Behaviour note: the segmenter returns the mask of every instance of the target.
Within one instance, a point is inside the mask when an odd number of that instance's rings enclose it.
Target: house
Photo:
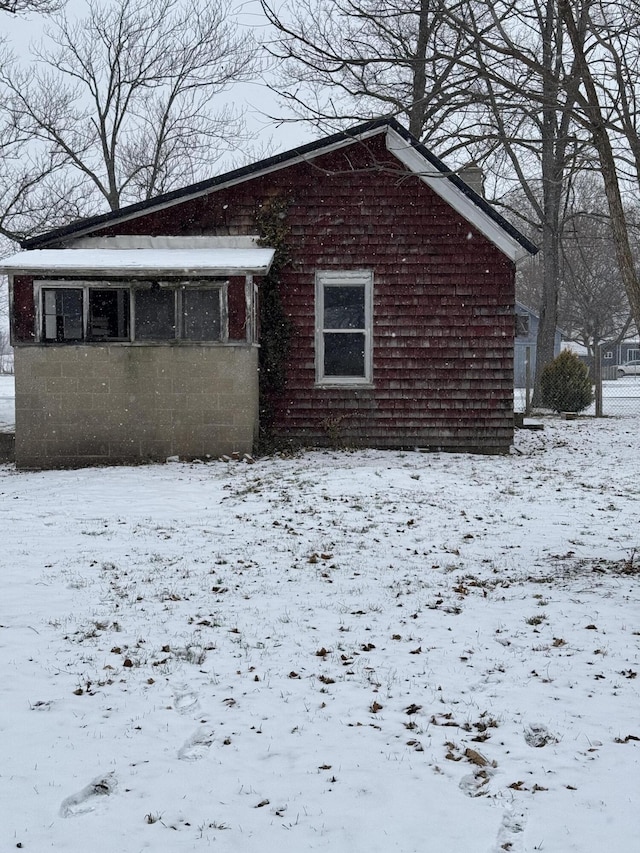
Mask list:
[[[640,342],[636,339],[631,338],[620,341],[606,342],[600,345],[602,364],[603,369],[607,368],[614,369],[631,361],[640,359]],[[607,378],[615,378],[616,371],[612,370],[614,375],[604,377]]]
[[[202,457],[251,452],[261,428],[277,443],[435,449],[497,453],[509,450],[513,427],[514,279],[516,264],[537,248],[393,119],[370,122],[189,187],[113,212],[80,221],[23,242],[23,251],[0,263],[10,279],[11,330],[16,372],[16,462],[19,467],[55,467]]]
[[[621,341],[610,341],[599,344],[600,354],[600,380],[615,380],[624,374],[618,370],[631,361],[640,360],[640,342],[632,337]],[[563,344],[563,348],[574,352],[587,367],[591,377],[595,381],[594,365],[596,361],[592,346],[590,350],[585,346],[572,341],[567,341]]]
[[[527,361],[529,366],[529,385],[533,384],[535,374],[537,353],[537,339],[540,320],[539,315],[522,303],[516,300],[516,330],[514,358],[514,384],[516,388],[527,388]],[[554,339],[554,357],[560,354],[562,342],[562,331],[556,327]]]

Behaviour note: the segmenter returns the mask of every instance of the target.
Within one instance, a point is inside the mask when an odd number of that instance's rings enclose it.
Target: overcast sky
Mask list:
[[[269,116],[281,116],[286,112],[277,104],[277,99],[263,82],[257,81],[253,83],[236,85],[229,95],[230,100],[245,107],[247,124],[255,135],[254,143],[257,148],[260,144],[273,145],[274,153],[317,138],[318,132],[299,123],[278,123],[270,120]],[[7,34],[10,45],[16,54],[26,60],[29,55],[29,43],[39,40],[47,19],[36,15],[24,16],[20,18],[3,15],[2,25]],[[260,7],[259,0],[232,0],[232,4],[237,10],[241,24],[256,30],[257,34],[265,32],[266,23]],[[67,13],[81,16],[87,7],[86,0],[67,0]]]

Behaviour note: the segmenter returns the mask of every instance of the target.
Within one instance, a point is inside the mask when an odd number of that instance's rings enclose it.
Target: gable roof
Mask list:
[[[408,170],[418,176],[511,259],[517,261],[538,251],[536,246],[492,207],[487,201],[470,187],[393,118],[384,118],[363,123],[355,127],[289,150],[249,165],[156,197],[107,213],[83,219],[26,240],[21,243],[23,249],[39,249],[88,234],[94,234],[104,228],[232,186],[301,162],[309,161],[335,150],[364,141],[376,135],[385,133],[387,148]]]

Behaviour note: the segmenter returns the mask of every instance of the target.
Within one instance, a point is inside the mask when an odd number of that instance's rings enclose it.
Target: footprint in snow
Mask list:
[[[462,777],[459,783],[459,787],[461,791],[471,797],[477,797],[488,793],[488,788],[493,772],[490,768],[476,770],[473,774],[469,774]]]
[[[559,739],[542,724],[538,723],[533,723],[526,727],[524,731],[524,738],[526,743],[530,746],[536,748],[541,748],[551,743],[557,743]]]
[[[178,752],[178,759],[186,761],[196,761],[204,758],[207,752],[214,740],[213,732],[207,728],[199,728],[188,738]]]
[[[526,821],[526,817],[524,813],[516,810],[511,806],[507,806],[504,811],[502,821],[498,833],[494,850],[501,852],[507,849],[511,853],[519,853],[523,850],[524,832]]]
[[[116,780],[112,771],[111,773],[97,777],[81,790],[63,800],[59,812],[61,817],[65,818],[77,816],[94,811],[98,800],[113,793],[117,786]]]
[[[197,693],[190,691],[180,692],[175,694],[174,705],[175,709],[181,714],[185,714],[196,708],[198,705],[198,697]]]

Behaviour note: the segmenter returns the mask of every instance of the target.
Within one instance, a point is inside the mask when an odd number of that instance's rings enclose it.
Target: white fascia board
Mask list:
[[[259,235],[243,235],[179,236],[161,235],[157,236],[143,235],[118,235],[107,237],[81,237],[72,243],[67,244],[67,248],[80,249],[183,249],[188,250],[199,249],[253,249],[258,248]]]
[[[387,148],[408,170],[417,176],[512,261],[516,263],[530,256],[529,252],[515,239],[452,183],[447,174],[440,171],[426,159],[406,140],[389,127],[387,131],[386,143]]]
[[[137,277],[182,276],[188,277],[205,276],[265,275],[269,270],[275,253],[273,249],[263,248],[233,249],[46,249],[21,252],[0,261],[0,272],[18,274],[133,276]]]

